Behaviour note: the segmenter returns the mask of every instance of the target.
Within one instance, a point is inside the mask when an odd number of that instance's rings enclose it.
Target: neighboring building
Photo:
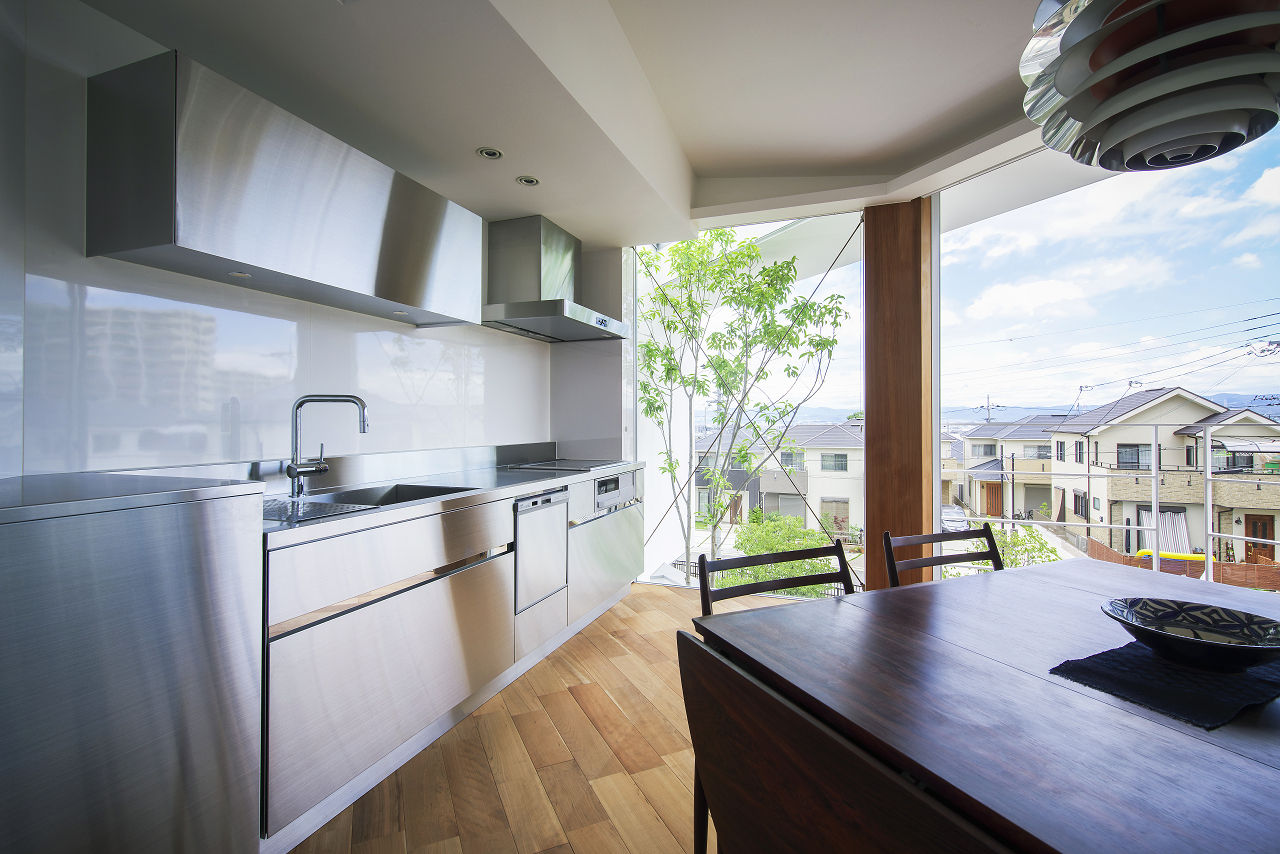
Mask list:
[[[940,474],[941,484],[941,501],[945,504],[964,504],[966,496],[965,449],[965,440],[961,434],[944,429],[940,435],[940,445],[939,452],[941,464]]]
[[[796,424],[787,432],[784,448],[775,459],[765,463],[757,477],[747,479],[748,472],[730,468],[729,481],[746,496],[746,508],[738,501],[730,510],[730,521],[736,521],[747,508],[760,507],[767,513],[775,512],[805,518],[807,527],[818,529],[818,515],[830,515],[842,531],[850,526],[862,528],[865,523],[864,494],[863,421],[852,419],[842,423]],[[706,507],[707,486],[702,471],[705,466],[700,464],[695,478],[700,512]],[[695,447],[699,454],[705,454],[713,447],[715,435],[696,440]],[[758,457],[766,452],[760,443],[750,449]],[[733,477],[740,471],[741,478]]]
[[[982,424],[965,435],[963,441],[966,457],[966,485],[963,502],[979,514],[997,517],[1029,517],[1032,512],[1049,510],[1051,500],[1051,443],[1046,431],[1066,419],[1066,415],[1032,415],[1011,424]]]
[[[1138,392],[1072,416],[1034,416],[1010,425],[982,425],[966,435],[968,504],[977,514],[1005,518],[1045,509],[1050,520],[1076,526],[1069,529],[1128,555],[1148,547],[1146,534],[1136,528],[1152,525],[1153,483],[1147,475],[1154,461],[1161,476],[1154,486],[1160,502],[1161,551],[1187,553],[1205,541],[1203,430],[1212,425],[1211,463],[1214,475],[1211,525],[1220,533],[1274,540],[1280,511],[1280,424],[1250,409],[1229,409],[1183,388],[1167,387]],[[1216,559],[1248,561],[1275,557],[1273,546],[1217,540],[1214,547]],[[1116,475],[1134,470],[1134,479]]]

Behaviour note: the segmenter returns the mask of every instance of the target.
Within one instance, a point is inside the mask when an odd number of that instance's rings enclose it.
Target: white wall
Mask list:
[[[27,8],[25,322],[22,328],[22,469],[24,473],[161,466],[288,457],[289,417],[292,400],[306,393],[355,393],[370,403],[371,432],[358,435],[351,407],[316,406],[305,415],[304,450],[313,454],[324,440],[327,454],[337,454],[544,441],[549,439],[549,345],[477,326],[419,330],[406,325],[108,259],[84,257],[85,77],[163,49],[73,0],[31,1]]]

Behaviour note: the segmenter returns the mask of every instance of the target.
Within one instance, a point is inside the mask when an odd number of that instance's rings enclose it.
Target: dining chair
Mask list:
[[[1003,570],[1004,566],[989,521],[979,528],[964,531],[893,537],[886,530],[883,534],[885,555],[890,588],[900,586],[899,572],[903,571],[980,560],[990,560],[994,570]],[[895,554],[896,549],[921,545],[977,539],[985,539],[986,550],[899,560]]]
[[[718,850],[735,854],[852,851],[865,852],[944,851],[961,854],[1001,850],[939,809],[921,788],[691,634],[677,632],[677,648],[683,696],[699,779],[716,828]],[[695,854],[706,853],[706,819],[703,813],[701,838],[695,813]]]
[[[698,555],[698,574],[703,617],[712,615],[712,603],[726,599],[812,585],[840,583],[847,594],[856,590],[841,539],[837,539],[830,546],[746,556],[708,560],[705,553]],[[837,568],[829,572],[796,575],[724,587],[711,587],[712,576],[720,572],[818,558],[836,558]]]
[[[698,575],[703,616],[711,616],[714,602],[737,597],[772,592],[810,585],[840,583],[845,593],[852,593],[856,590],[841,539],[836,539],[831,546],[747,556],[708,560],[705,553],[698,555]],[[811,559],[835,557],[837,568],[829,572],[796,575],[724,587],[711,587],[712,576],[719,572]],[[708,811],[695,760],[694,791],[694,849],[697,854],[705,854],[706,848]]]

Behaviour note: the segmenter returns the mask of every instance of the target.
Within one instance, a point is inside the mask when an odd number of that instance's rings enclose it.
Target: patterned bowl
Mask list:
[[[1103,612],[1119,622],[1131,635],[1158,655],[1179,664],[1223,672],[1238,672],[1280,657],[1280,621],[1220,606],[1167,599],[1139,598],[1112,599],[1101,606]]]

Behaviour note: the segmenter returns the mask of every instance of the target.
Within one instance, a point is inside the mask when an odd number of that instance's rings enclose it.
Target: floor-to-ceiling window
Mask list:
[[[1208,570],[1216,580],[1272,589],[1280,587],[1274,557],[1280,490],[1280,305],[1274,272],[1280,264],[1280,136],[1271,135],[1213,161],[1163,172],[1125,174],[1097,181],[1056,153],[1043,152],[942,192],[941,346],[942,501],[960,506],[973,524],[990,520],[997,529],[1007,563],[1027,563],[1081,555],[1199,575]],[[1084,184],[1036,202],[1019,195],[1039,182],[1041,186]]]
[[[861,215],[856,213],[708,231],[681,243],[638,248],[638,432],[640,457],[647,462],[645,581],[695,586],[697,556],[722,557],[819,545],[841,538],[860,578],[864,515]]]

